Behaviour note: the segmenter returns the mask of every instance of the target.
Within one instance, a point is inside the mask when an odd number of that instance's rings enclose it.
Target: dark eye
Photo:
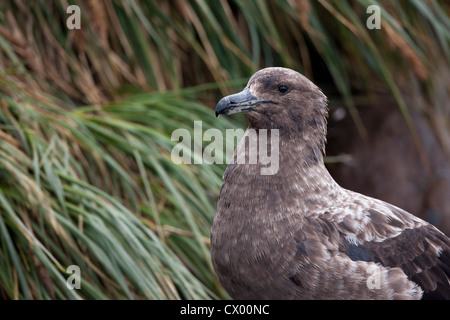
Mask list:
[[[283,94],[287,92],[288,91],[288,87],[284,85],[280,85],[278,88],[278,91]]]

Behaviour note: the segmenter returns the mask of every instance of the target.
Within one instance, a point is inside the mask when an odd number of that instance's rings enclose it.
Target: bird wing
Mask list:
[[[419,285],[423,291],[423,299],[450,299],[450,239],[435,227],[405,211],[391,204],[346,190],[353,203],[346,206],[351,208],[350,211],[362,213],[357,217],[348,214],[339,220],[337,227],[345,237],[345,241],[341,245],[341,250],[354,260],[372,261],[389,268],[399,267],[410,280]]]
[[[318,299],[419,299],[421,295],[421,290],[414,282],[410,281],[401,269],[395,267],[391,268],[375,262],[368,250],[351,242],[346,239],[346,234],[341,231],[336,223],[329,217],[323,215],[312,217],[306,217],[304,223],[294,237],[296,250],[290,265],[288,277],[291,282],[298,287],[300,293],[299,298]]]
[[[343,251],[347,253],[352,259],[363,259],[366,261],[374,261],[386,267],[397,267],[401,268],[408,278],[419,285],[424,292],[422,299],[450,299],[450,239],[443,234],[433,226],[428,224],[415,228],[403,230],[400,234],[395,237],[386,239],[380,242],[366,242],[359,246],[353,245],[348,245]]]
[[[450,299],[450,239],[433,226],[418,219],[403,210],[389,204],[377,200],[369,203],[373,206],[363,208],[358,217],[350,214],[351,210],[347,210],[344,216],[330,212],[307,218],[294,238],[296,243],[295,261],[299,262],[295,272],[289,277],[292,282],[314,292],[318,292],[317,287],[327,287],[332,282],[334,287],[329,287],[328,292],[335,290],[342,284],[344,298],[350,299],[359,298],[365,299],[420,298],[420,291],[423,291],[422,299]],[[349,206],[352,210],[356,210],[354,206]],[[307,279],[317,279],[315,282]]]

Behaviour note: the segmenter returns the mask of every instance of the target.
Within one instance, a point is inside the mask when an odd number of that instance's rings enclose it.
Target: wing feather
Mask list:
[[[410,229],[406,229],[396,237],[387,239],[381,242],[366,242],[360,246],[367,250],[374,262],[378,262],[387,267],[399,267],[404,271],[408,278],[418,284],[424,292],[423,299],[433,298],[434,299],[450,299],[450,240],[432,225],[424,225],[417,228]]]

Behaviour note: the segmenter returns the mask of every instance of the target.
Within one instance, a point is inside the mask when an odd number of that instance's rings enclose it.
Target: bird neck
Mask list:
[[[249,125],[248,130],[253,130],[259,132],[263,130],[268,130],[270,134],[278,134],[279,140],[287,143],[286,148],[288,152],[290,147],[299,147],[303,148],[305,157],[313,156],[319,158],[325,151],[327,124],[326,122],[327,112],[326,104],[321,103],[319,108],[313,108],[311,114],[301,114],[301,108],[297,108],[278,110],[259,110],[257,109],[253,112],[245,114],[249,121]]]
[[[253,131],[249,128],[237,147],[234,156],[234,163],[225,174],[225,179],[239,179],[236,183],[243,184],[252,183],[253,187],[280,191],[283,190],[292,196],[292,192],[302,194],[296,199],[303,199],[308,203],[320,193],[322,201],[329,201],[328,195],[333,196],[339,192],[340,188],[329,173],[324,164],[322,151],[324,139],[318,140],[306,134],[297,133],[288,135],[284,132],[268,130],[266,134],[261,134],[261,130]],[[255,133],[258,139],[258,148],[249,143]],[[256,161],[252,162],[252,156],[257,155]],[[266,150],[260,149],[265,145]],[[229,175],[233,170],[235,174]],[[264,157],[270,155],[269,159]]]
[[[328,191],[334,192],[340,188],[330,174],[324,163],[324,149],[325,139],[321,140],[315,139],[306,135],[297,135],[291,135],[291,139],[280,139],[280,149],[279,154],[280,160],[279,171],[275,178],[286,181],[292,181],[290,187],[302,186],[303,191],[311,190],[317,193],[321,193],[324,197]]]

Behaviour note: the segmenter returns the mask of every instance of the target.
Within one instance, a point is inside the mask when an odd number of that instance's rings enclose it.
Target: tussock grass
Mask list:
[[[1,93],[0,122],[0,204],[2,214],[0,219],[1,289],[2,295],[9,298],[36,299],[56,298],[61,299],[147,298],[154,299],[208,299],[221,294],[213,275],[209,254],[209,229],[214,211],[214,202],[221,184],[222,167],[209,165],[174,165],[170,153],[176,142],[171,140],[171,132],[177,128],[193,129],[193,120],[202,119],[204,131],[210,127],[226,129],[234,127],[224,119],[217,122],[212,111],[193,101],[188,101],[178,94],[138,94],[118,102],[98,107],[66,108],[62,102],[42,96],[37,100],[4,77],[2,81],[3,90],[14,94]],[[82,275],[81,290],[69,290],[66,286],[66,270],[69,265],[79,265]]]

